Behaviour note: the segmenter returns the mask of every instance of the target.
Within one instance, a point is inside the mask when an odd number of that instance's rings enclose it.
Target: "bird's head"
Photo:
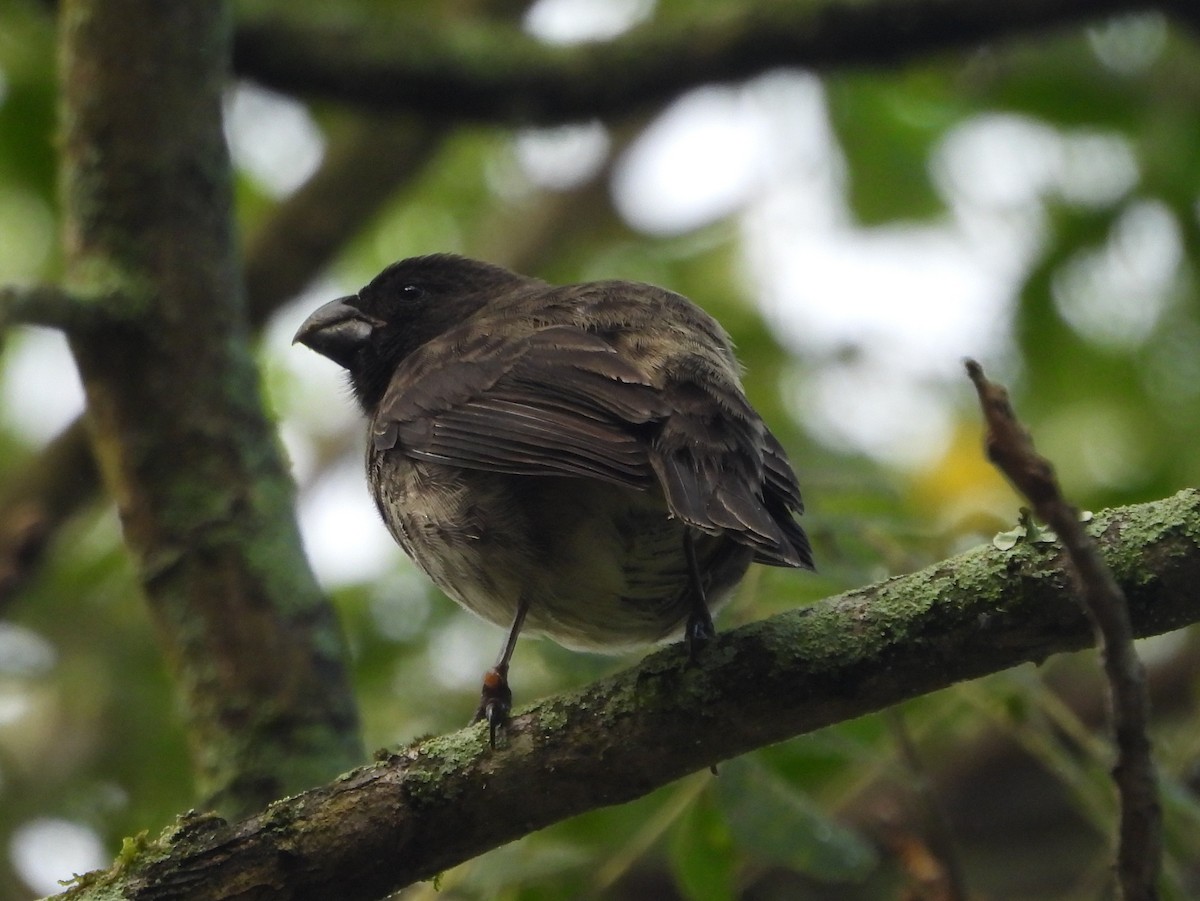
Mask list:
[[[389,266],[356,294],[339,298],[321,306],[304,321],[293,339],[337,363],[347,370],[355,396],[364,410],[370,412],[382,397],[397,366],[413,351],[466,320],[497,296],[537,282],[495,265],[448,254],[439,254],[405,259]]]

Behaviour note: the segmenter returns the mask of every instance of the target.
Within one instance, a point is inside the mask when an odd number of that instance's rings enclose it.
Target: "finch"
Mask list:
[[[354,396],[369,421],[365,472],[377,509],[394,539],[438,587],[465,608],[509,630],[497,663],[485,676],[476,721],[486,720],[492,746],[511,709],[508,667],[520,632],[542,634],[569,648],[613,652],[682,635],[692,655],[715,633],[712,618],[752,563],[812,569],[811,545],[796,518],[804,510],[797,479],[783,449],[744,396],[730,339],[714,319],[682,295],[644,283],[615,280],[556,286],[486,263],[444,253],[406,259],[389,266],[358,293],[323,304],[304,322],[294,339],[346,369]]]

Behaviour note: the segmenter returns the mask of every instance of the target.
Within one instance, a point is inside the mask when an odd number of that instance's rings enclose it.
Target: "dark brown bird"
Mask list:
[[[512,704],[506,676],[521,628],[577,649],[615,651],[683,634],[692,653],[714,630],[711,617],[753,562],[811,569],[810,543],[795,517],[804,510],[797,481],[783,450],[744,396],[730,340],[716,321],[684,297],[645,283],[606,281],[557,287],[483,262],[441,254],[403,260],[385,269],[357,294],[327,303],[309,317],[294,338],[347,369],[355,397],[370,420],[366,470],[377,508],[396,541],[440,588],[464,607],[510,631],[497,664],[486,674],[477,719],[487,719],[492,743]]]

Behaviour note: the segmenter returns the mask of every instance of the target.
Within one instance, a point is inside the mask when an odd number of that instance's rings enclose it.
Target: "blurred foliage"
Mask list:
[[[952,222],[964,214],[941,168],[946,144],[964,128],[1001,117],[1067,140],[1098,138],[1132,161],[1133,179],[1117,189],[1079,152],[1017,211],[1026,233],[1025,256],[996,334],[997,371],[1080,506],[1095,508],[1164,496],[1200,480],[1200,316],[1196,285],[1200,248],[1200,45],[1151,13],[1044,38],[1014,40],[889,71],[829,74],[822,89],[844,176],[844,201],[855,233]],[[928,787],[951,820],[968,883],[981,897],[1096,898],[1106,884],[1114,806],[1092,657],[1083,655],[1005,673],[904,705],[905,727],[920,753],[920,771],[903,758],[893,723],[880,715],[842,724],[681,781],[632,804],[579,817],[460,867],[404,897],[543,899],[576,897],[877,899],[919,889],[930,875],[913,862],[945,854],[928,833]],[[823,443],[793,398],[795,385],[847,360],[845,345],[795,347],[775,332],[756,304],[739,212],[677,235],[639,235],[613,210],[604,167],[594,183],[554,192],[536,187],[519,166],[510,129],[473,127],[450,133],[438,158],[347,242],[329,277],[350,289],[399,257],[442,249],[484,255],[557,281],[613,276],[658,282],[692,296],[728,326],[747,366],[747,391],[798,462],[821,570],[813,577],[775,570],[755,570],[721,623],[730,626],[942,559],[1012,524],[1018,503],[980,457],[976,413],[964,380],[937,383],[951,429],[930,462],[905,469],[864,449]],[[50,562],[0,616],[0,898],[30,897],[10,852],[22,827],[42,816],[85,824],[115,853],[123,836],[158,828],[192,803],[183,730],[111,513],[101,507],[80,517],[55,543]],[[501,638],[454,608],[398,559],[392,575],[333,591],[350,643],[369,747],[388,745],[463,725],[474,709],[478,678]],[[0,283],[56,279],[61,261],[55,246],[53,22],[44,4],[20,0],[0,7]],[[1194,638],[1174,636],[1149,646],[1169,845],[1162,897],[1182,899],[1200,894],[1200,744],[1195,692],[1200,651]],[[513,676],[519,701],[584,683],[627,662],[566,652],[545,642],[525,641],[518,650]],[[13,477],[39,448],[0,407],[0,477]],[[278,199],[242,170],[238,193],[242,231],[268,218]],[[269,359],[273,404],[290,424],[309,398]],[[357,435],[331,436],[309,429],[318,469],[358,454]],[[617,158],[646,123],[610,123]],[[663,0],[656,15],[679,19],[699,7],[695,0]],[[473,4],[429,3],[431,14],[450,25]],[[315,106],[310,114],[327,129],[341,116]],[[1144,259],[1166,260],[1145,276]]]

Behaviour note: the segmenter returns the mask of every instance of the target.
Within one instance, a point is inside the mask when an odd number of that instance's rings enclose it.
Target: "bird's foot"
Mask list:
[[[684,632],[684,641],[688,654],[689,662],[695,663],[702,648],[711,640],[716,637],[716,630],[707,606],[702,606],[692,612],[687,619]]]
[[[512,703],[512,693],[507,681],[506,674],[498,668],[492,668],[484,675],[479,706],[473,718],[472,723],[487,721],[489,730],[489,742],[492,749],[496,748],[496,732],[506,726]]]

